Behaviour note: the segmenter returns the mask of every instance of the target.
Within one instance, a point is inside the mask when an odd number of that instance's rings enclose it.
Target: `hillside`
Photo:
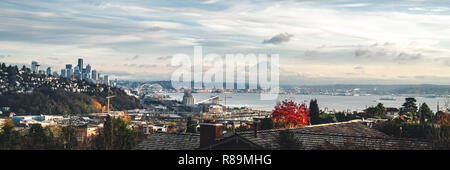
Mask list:
[[[11,111],[21,114],[54,114],[58,115],[65,114],[82,114],[98,112],[106,109],[107,100],[106,99],[107,96],[116,96],[110,100],[110,110],[125,110],[138,108],[142,108],[142,106],[137,98],[129,96],[121,89],[103,84],[96,84],[87,80],[71,79],[60,77],[47,76],[42,74],[31,73],[29,69],[24,67],[20,70],[15,66],[6,67],[3,63],[0,67],[0,107],[10,107]]]

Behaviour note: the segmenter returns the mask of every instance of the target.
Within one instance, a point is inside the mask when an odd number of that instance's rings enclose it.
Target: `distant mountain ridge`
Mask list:
[[[306,88],[327,90],[346,89],[350,90],[357,88],[362,91],[367,91],[373,94],[413,94],[436,95],[446,95],[450,94],[450,85],[444,85],[422,84],[390,85],[379,85],[357,84],[343,84],[321,85],[285,85],[281,84],[280,87],[285,89],[297,87],[300,88]],[[173,88],[170,80],[156,81],[132,81],[122,80],[122,82],[128,82],[127,85],[134,88],[140,85],[145,84],[159,84],[165,89],[173,90]],[[191,81],[191,85],[195,84]],[[246,87],[248,87],[248,83],[246,83]],[[130,86],[131,84],[135,86]],[[236,88],[236,82],[235,85]]]

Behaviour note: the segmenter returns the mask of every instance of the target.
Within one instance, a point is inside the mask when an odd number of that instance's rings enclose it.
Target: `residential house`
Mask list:
[[[394,118],[399,116],[399,112],[400,110],[398,108],[388,107],[386,109],[387,112],[387,116],[391,118]]]

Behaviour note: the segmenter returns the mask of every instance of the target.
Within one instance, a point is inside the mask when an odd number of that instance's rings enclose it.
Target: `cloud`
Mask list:
[[[319,53],[318,51],[314,50],[305,50],[304,53],[305,56],[308,57],[317,57]]]
[[[158,57],[157,60],[167,60],[173,57],[171,56],[160,56],[162,57]]]
[[[357,57],[366,56],[370,55],[371,51],[367,50],[357,49],[354,51],[354,56]]]
[[[11,57],[11,55],[0,55],[0,58],[7,58]]]
[[[411,61],[416,60],[422,59],[424,56],[420,53],[411,54],[403,52],[400,52],[397,56],[397,57],[392,60],[400,64],[404,64]]]
[[[397,46],[393,43],[391,43],[385,42],[385,43],[378,44],[380,43],[375,43],[371,45],[363,46],[357,46],[353,51],[353,56],[357,58],[373,59],[388,61],[393,61],[399,64],[403,64],[414,61],[419,60],[426,58],[424,54],[420,52],[415,52],[413,51],[418,51],[413,48],[406,46]]]
[[[295,36],[294,35],[286,33],[281,33],[279,34],[274,36],[270,39],[266,40],[263,41],[264,44],[279,44],[281,43],[290,41],[291,37]]]
[[[437,58],[433,61],[438,62],[440,62],[438,63],[442,62],[442,65],[447,66],[449,66],[450,68],[450,58]]]
[[[427,9],[416,7],[412,7],[414,8],[408,8],[408,10],[415,11],[424,11]]]
[[[136,55],[130,59],[135,60],[141,57],[138,55]]]
[[[158,66],[155,64],[124,64],[122,65],[126,67],[137,68],[153,68]]]
[[[137,67],[137,64],[123,64],[123,66],[128,67]]]
[[[153,27],[147,28],[143,31],[148,32],[156,32],[162,30],[162,28],[158,26]]]
[[[450,58],[448,61],[447,59],[444,63],[445,65],[450,67]]]
[[[48,57],[48,59],[56,61],[60,59],[56,57]]]
[[[140,68],[153,68],[158,66],[155,64],[141,64],[137,66]]]
[[[197,1],[203,4],[212,4],[220,1],[218,0],[194,0]]]
[[[385,57],[389,55],[389,52],[385,49],[355,49],[353,52],[354,56],[357,58],[381,58]]]
[[[338,7],[351,7],[349,8],[354,7],[365,7],[373,4],[367,3],[354,3],[352,4],[348,4],[338,5]]]
[[[354,67],[355,70],[360,70],[364,69],[364,67],[358,66]]]
[[[418,3],[394,2],[365,4],[357,2],[341,1],[327,5],[313,1],[305,3],[298,0],[274,1],[264,0],[255,5],[251,0],[243,0],[238,3],[212,0],[183,1],[183,5],[177,5],[170,2],[118,1],[101,1],[94,3],[78,0],[71,0],[70,5],[66,2],[35,2],[31,1],[11,3],[0,1],[0,14],[2,21],[0,28],[0,40],[1,53],[15,56],[0,59],[9,63],[30,62],[34,60],[49,64],[54,68],[64,67],[61,63],[49,57],[56,57],[69,63],[75,61],[72,56],[85,56],[86,61],[90,61],[99,70],[122,70],[132,72],[139,78],[153,76],[173,67],[161,65],[161,69],[144,69],[155,65],[144,65],[140,67],[142,63],[123,65],[124,58],[141,60],[146,56],[156,56],[156,62],[170,59],[168,55],[179,53],[192,54],[192,45],[202,45],[207,52],[222,54],[239,52],[246,53],[271,52],[280,54],[280,64],[292,63],[297,66],[288,70],[299,70],[298,65],[307,62],[317,66],[302,70],[306,75],[318,72],[323,75],[334,75],[337,81],[346,82],[346,75],[339,77],[338,73],[353,72],[363,72],[354,66],[363,66],[367,77],[376,79],[389,74],[386,70],[392,71],[392,76],[407,76],[412,80],[417,67],[430,68],[421,70],[424,75],[449,75],[450,61],[435,61],[434,58],[442,58],[450,56],[448,36],[450,32],[449,14],[443,11],[448,10],[444,4],[429,2],[422,4]],[[346,65],[332,70],[330,65]],[[284,44],[276,46],[267,46],[267,44]],[[413,10],[416,6],[425,10]],[[325,47],[318,50],[318,46]],[[294,75],[286,81],[296,77]],[[442,82],[449,80],[438,80]]]
[[[411,8],[408,8],[408,10],[413,11],[430,12],[445,12],[450,10],[450,8],[446,7],[427,7],[425,8],[421,7],[415,7]]]

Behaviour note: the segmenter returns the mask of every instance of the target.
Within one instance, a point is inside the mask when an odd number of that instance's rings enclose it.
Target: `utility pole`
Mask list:
[[[225,108],[224,112],[226,112],[227,108],[227,101],[226,103],[227,98],[233,98],[231,97],[227,97],[225,93],[224,95]]]
[[[114,133],[113,135],[114,131],[114,119],[113,121],[114,117],[113,116],[109,116],[109,115],[110,109],[110,99],[116,97],[115,95],[113,96],[109,96],[110,91],[110,87],[108,85],[108,90],[107,94],[108,96],[106,97],[107,101],[107,115],[108,115],[110,119],[111,127],[113,133],[112,133],[110,137],[111,139],[109,148],[111,149],[115,148],[113,146]],[[107,149],[108,145],[107,147],[105,143],[105,146]]]

